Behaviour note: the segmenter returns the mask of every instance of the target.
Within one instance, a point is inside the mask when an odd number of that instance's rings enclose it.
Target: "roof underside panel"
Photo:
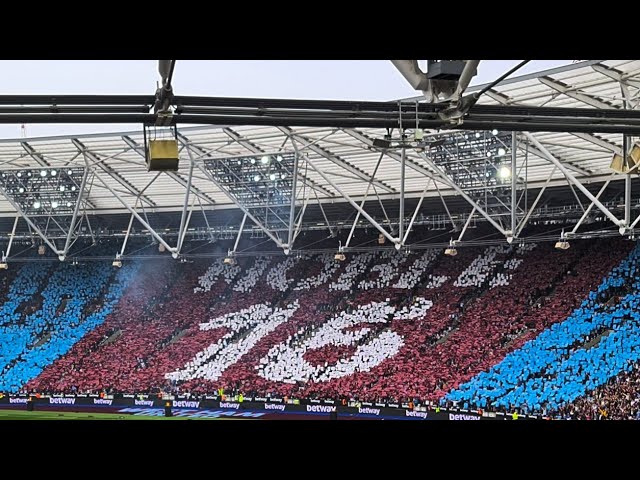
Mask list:
[[[204,159],[298,150],[300,154],[298,200],[325,203],[328,210],[344,203],[343,194],[359,201],[367,194],[369,200],[397,201],[401,188],[401,175],[398,150],[387,156],[347,132],[336,128],[303,128],[206,126],[179,129],[189,145],[181,145],[179,170],[174,174],[147,172],[144,157],[143,131],[72,136],[49,138],[26,138],[0,141],[0,170],[47,167],[60,168],[89,165],[96,174],[88,177],[86,200],[92,205],[88,213],[126,213],[125,203],[147,213],[182,211],[190,163],[189,146],[199,147],[190,150],[195,162],[203,165]],[[636,108],[640,94],[640,60],[622,61],[607,60],[596,64],[579,64],[558,73],[544,72],[500,84],[481,97],[479,104],[590,108]],[[622,147],[622,135],[602,134],[542,133],[533,135],[554,156],[562,162],[583,182],[600,182],[609,177],[612,153]],[[233,203],[198,167],[193,171],[191,200],[198,209],[211,210],[234,207]],[[539,188],[549,177],[554,166],[535,149],[523,144],[518,150],[519,177],[533,188]],[[421,153],[408,149],[407,154],[406,183],[407,198],[419,197],[429,179],[426,175],[431,169]],[[0,197],[0,216],[14,216],[16,211],[4,197]],[[564,175],[557,168],[551,178],[552,185],[567,185]],[[360,130],[368,138],[382,138],[387,132],[381,129]],[[442,181],[436,184],[446,198],[456,193]],[[431,183],[426,196],[437,196],[438,192]],[[427,138],[436,137],[443,132],[426,132]]]

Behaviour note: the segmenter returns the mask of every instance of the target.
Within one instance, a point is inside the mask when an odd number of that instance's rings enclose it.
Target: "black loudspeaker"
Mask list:
[[[173,416],[172,411],[171,402],[167,402],[165,405],[164,410],[164,416],[167,417],[171,417]]]

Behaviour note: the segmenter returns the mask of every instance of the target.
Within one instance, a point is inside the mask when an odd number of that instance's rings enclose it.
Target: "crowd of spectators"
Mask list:
[[[636,293],[629,294],[620,302],[611,306],[603,304],[610,286],[617,286],[626,279],[637,286],[635,275],[640,253],[637,248],[619,263],[626,250],[613,248],[605,249],[589,243],[591,248],[578,257],[578,262],[570,269],[577,275],[568,275],[565,281],[555,289],[566,294],[558,299],[551,298],[541,308],[534,310],[526,317],[529,322],[535,322],[541,312],[547,312],[551,306],[558,321],[549,324],[553,318],[547,313],[540,324],[547,328],[534,338],[531,332],[523,337],[532,337],[522,347],[507,355],[503,360],[448,395],[448,399],[479,407],[515,408],[519,405],[526,405],[538,411],[544,408],[552,410],[572,401],[605,382],[640,358],[640,314],[638,310],[640,298]],[[612,272],[597,285],[596,267],[604,267]],[[592,290],[587,296],[579,293]],[[517,327],[519,322],[512,322],[513,327]],[[595,344],[585,345],[595,339]]]
[[[549,244],[460,249],[456,257],[444,256],[441,251],[397,252],[348,254],[345,262],[336,261],[332,255],[243,258],[237,265],[160,263],[132,273],[132,282],[121,280],[122,292],[105,311],[106,299],[86,307],[94,291],[112,280],[96,271],[96,288],[83,286],[88,280],[59,287],[54,293],[16,277],[6,296],[17,295],[13,305],[0,305],[8,314],[0,325],[17,325],[25,319],[15,311],[24,299],[40,291],[45,302],[34,318],[50,311],[51,296],[74,292],[59,316],[77,327],[90,315],[107,312],[92,328],[74,335],[52,355],[41,356],[36,368],[20,374],[31,379],[26,389],[57,392],[86,391],[152,392],[163,388],[204,394],[222,388],[256,394],[291,395],[301,398],[356,398],[373,401],[385,400],[453,403],[484,408],[508,408],[520,404],[551,411],[571,403],[586,390],[576,389],[552,402],[531,397],[532,392],[552,391],[551,385],[571,385],[570,376],[583,379],[584,367],[596,357],[614,366],[584,380],[588,388],[597,390],[614,374],[632,367],[634,357],[619,354],[635,332],[628,282],[635,262],[628,262],[624,275],[612,274],[606,289],[597,290],[602,278],[628,254],[627,243],[604,249],[602,241],[572,243],[572,248],[561,252]],[[579,331],[568,322],[577,317],[591,325],[582,337],[595,338],[595,324],[609,329],[587,353],[581,353],[581,344],[567,343],[557,333]],[[551,355],[548,347],[531,351],[529,346],[540,337],[575,350],[569,358]],[[618,295],[616,314],[586,307],[611,301],[613,291]],[[27,294],[11,293],[14,284]],[[510,387],[497,395],[497,384]],[[25,342],[20,355],[34,346]]]

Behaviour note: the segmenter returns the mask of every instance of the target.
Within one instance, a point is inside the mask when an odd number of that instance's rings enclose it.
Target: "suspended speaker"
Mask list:
[[[150,140],[149,143],[148,171],[177,171],[179,165],[178,142],[175,140]]]
[[[621,154],[614,154],[610,166],[610,168],[616,172],[621,173],[627,173],[633,168],[640,162],[640,143],[636,142],[632,147],[626,158],[626,162],[623,158]]]

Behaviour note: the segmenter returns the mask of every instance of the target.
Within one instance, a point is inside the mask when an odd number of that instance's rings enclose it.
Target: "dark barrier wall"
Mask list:
[[[71,408],[75,406],[162,408],[170,401],[173,409],[215,409],[238,410],[256,410],[274,413],[304,413],[324,415],[328,416],[333,413],[340,415],[359,416],[368,418],[383,417],[391,417],[421,420],[440,420],[457,421],[480,420],[512,420],[511,415],[463,410],[436,410],[419,407],[411,410],[408,405],[361,402],[344,406],[332,401],[311,400],[307,402],[284,402],[283,398],[245,397],[243,403],[236,400],[220,400],[218,396],[190,397],[177,397],[169,396],[121,394],[101,396],[93,394],[80,394],[76,395],[37,395],[32,397],[36,409],[40,406]],[[0,407],[27,407],[28,395],[0,395]],[[519,420],[537,419],[539,417],[520,415]]]

